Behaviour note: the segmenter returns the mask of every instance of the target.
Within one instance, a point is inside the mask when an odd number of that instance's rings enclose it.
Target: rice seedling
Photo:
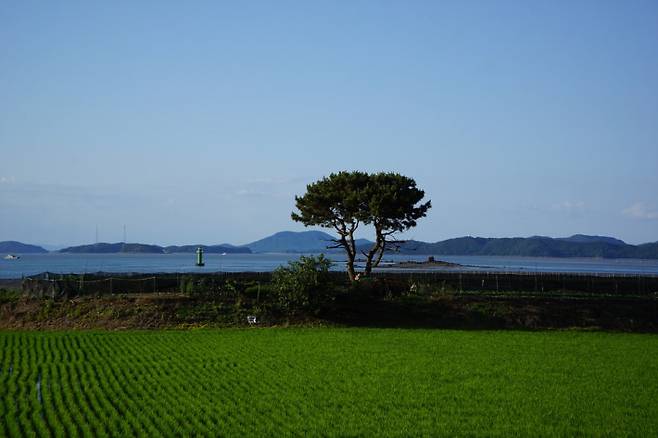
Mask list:
[[[0,332],[0,436],[50,436],[291,435],[445,436],[572,435],[658,436],[658,335],[558,331],[548,332],[407,330],[387,329],[329,329],[272,329],[129,332]]]

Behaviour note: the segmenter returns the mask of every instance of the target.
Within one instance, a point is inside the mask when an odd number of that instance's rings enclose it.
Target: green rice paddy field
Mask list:
[[[0,436],[108,436],[209,435],[252,436],[309,435],[338,436],[576,436],[658,436],[658,335],[567,331],[541,332],[310,328],[306,329],[271,329],[126,332],[0,332]]]

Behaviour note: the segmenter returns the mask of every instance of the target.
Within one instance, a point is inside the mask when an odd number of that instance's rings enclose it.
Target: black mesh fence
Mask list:
[[[546,293],[560,292],[611,295],[658,295],[658,276],[572,274],[568,273],[505,273],[483,272],[374,272],[370,281],[389,291],[400,292],[421,287],[434,292],[523,292]],[[229,283],[235,288],[242,289],[249,285],[270,283],[272,272],[227,272],[210,274],[174,274],[118,275],[101,274],[75,275],[43,274],[23,280],[22,287],[24,294],[33,297],[58,297],[97,294],[165,293],[170,292],[188,293],[199,289],[220,290]],[[348,282],[345,272],[330,272],[333,282],[347,286]]]
[[[222,286],[229,282],[236,285],[245,285],[255,283],[271,281],[271,273],[247,273],[185,274],[112,275],[93,274],[89,275],[63,275],[46,273],[41,275],[24,279],[22,283],[22,290],[25,295],[38,298],[45,297],[53,298],[86,295],[122,294],[168,293],[176,292],[187,293],[204,288],[211,290]]]
[[[614,275],[604,275],[561,273],[507,273],[485,272],[435,272],[383,273],[379,272],[374,274],[374,278],[390,281],[405,281],[409,284],[426,285],[449,291],[526,292],[572,292],[594,294],[633,295],[647,295],[658,294],[658,276]]]

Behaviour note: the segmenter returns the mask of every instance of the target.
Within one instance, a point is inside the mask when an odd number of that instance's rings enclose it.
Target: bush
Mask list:
[[[15,302],[19,300],[21,293],[19,290],[14,289],[10,289],[0,288],[0,304],[9,303]]]
[[[288,266],[280,267],[274,271],[272,278],[272,285],[279,305],[284,312],[290,315],[294,315],[300,312],[311,311],[318,311],[321,306],[331,299],[332,293],[331,281],[329,272],[332,262],[322,254],[318,257],[310,256],[302,256],[296,261],[289,262]]]
[[[256,302],[265,301],[270,301],[272,296],[276,294],[275,293],[273,286],[269,284],[252,283],[246,286],[244,292],[245,297],[251,300]]]
[[[190,296],[201,295],[207,293],[208,289],[208,283],[207,279],[193,276],[185,276],[180,279],[180,292],[186,294]]]

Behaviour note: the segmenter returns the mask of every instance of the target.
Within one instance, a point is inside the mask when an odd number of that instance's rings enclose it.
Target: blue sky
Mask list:
[[[61,244],[92,243],[98,225],[100,241],[121,241],[125,223],[130,241],[161,243],[245,243],[279,230],[304,228],[290,220],[295,194],[303,194],[306,184],[337,170],[396,171],[415,178],[434,204],[429,216],[404,237],[431,241],[460,236],[564,236],[576,233],[612,235],[635,244],[658,239],[658,2],[636,1],[275,2],[89,2],[9,1],[0,3],[0,240]]]

